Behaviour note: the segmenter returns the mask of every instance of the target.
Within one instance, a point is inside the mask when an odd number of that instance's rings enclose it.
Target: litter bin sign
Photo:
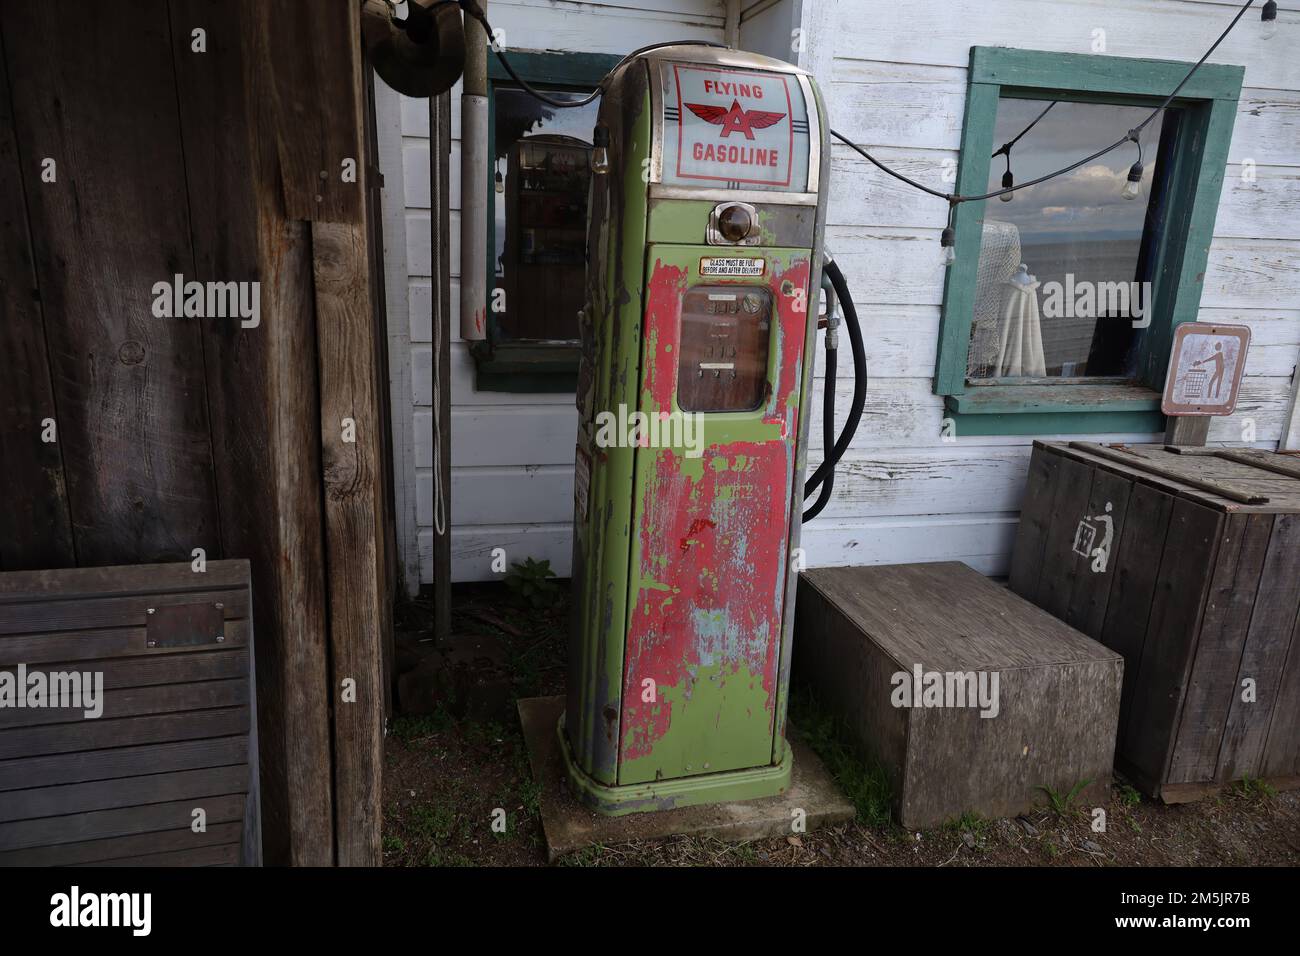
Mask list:
[[[1235,408],[1250,340],[1250,328],[1245,326],[1214,325],[1206,323],[1186,323],[1176,327],[1172,355],[1162,405],[1163,414],[1174,416],[1224,416],[1232,414]]]

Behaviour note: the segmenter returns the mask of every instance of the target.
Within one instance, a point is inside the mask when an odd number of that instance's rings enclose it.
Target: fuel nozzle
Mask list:
[[[838,349],[838,336],[841,319],[838,308],[838,298],[830,278],[824,269],[821,278],[821,290],[825,307],[825,315],[822,321],[826,330],[825,350]],[[833,258],[827,254],[824,258],[824,263],[833,263]]]

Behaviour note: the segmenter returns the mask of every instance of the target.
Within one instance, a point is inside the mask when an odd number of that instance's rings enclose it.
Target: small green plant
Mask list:
[[[1060,819],[1078,811],[1074,804],[1080,793],[1091,783],[1091,779],[1085,779],[1075,784],[1067,794],[1063,796],[1049,786],[1038,786],[1048,797],[1051,809]]]
[[[387,835],[382,838],[382,851],[386,853],[399,853],[404,851],[406,847],[405,843],[400,837],[393,835]]]
[[[1118,794],[1121,805],[1126,808],[1130,808],[1138,806],[1141,802],[1141,794],[1137,789],[1128,784],[1124,784],[1118,788]]]
[[[522,602],[537,610],[552,609],[559,604],[562,594],[549,560],[536,561],[530,557],[522,563],[513,563],[505,578],[506,585]]]
[[[1277,796],[1277,790],[1269,784],[1261,779],[1244,776],[1239,782],[1239,789],[1243,796],[1256,799],[1271,799]]]

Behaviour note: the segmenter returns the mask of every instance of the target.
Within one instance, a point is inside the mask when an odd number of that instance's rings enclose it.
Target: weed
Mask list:
[[[530,557],[523,563],[513,563],[505,577],[505,583],[519,600],[537,610],[553,609],[561,602],[563,593],[556,580],[555,572],[551,569],[549,560],[536,561]]]
[[[1077,813],[1078,809],[1074,804],[1080,793],[1091,783],[1091,779],[1085,779],[1075,784],[1065,796],[1061,795],[1050,787],[1041,785],[1037,788],[1041,790],[1048,796],[1051,809],[1059,818],[1063,819],[1070,815]]]
[[[1242,796],[1253,799],[1271,799],[1277,796],[1278,791],[1272,786],[1263,780],[1246,775],[1240,780],[1238,786]]]
[[[1142,797],[1139,791],[1129,784],[1123,784],[1118,789],[1118,795],[1120,802],[1123,807],[1130,808],[1138,806],[1141,802]]]

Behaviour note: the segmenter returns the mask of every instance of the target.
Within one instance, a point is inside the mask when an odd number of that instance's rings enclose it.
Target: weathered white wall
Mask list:
[[[863,424],[839,472],[833,502],[802,534],[811,565],[856,564],[958,559],[988,573],[1005,573],[1025,480],[1031,437],[941,439],[942,399],[931,394],[944,275],[936,253],[947,207],[888,178],[841,146],[834,150],[827,240],[854,291],[867,338],[871,383]],[[1067,52],[1090,53],[1095,29],[1104,29],[1110,54],[1196,61],[1235,13],[1236,4],[1206,0],[870,0],[744,0],[742,46],[799,62],[819,77],[835,127],[911,176],[940,187],[944,160],[956,160],[961,136],[970,46],[1001,45]],[[1283,0],[1279,37],[1259,41],[1253,12],[1212,61],[1246,65],[1246,81],[1205,285],[1202,319],[1251,324],[1254,338],[1237,415],[1214,423],[1211,440],[1239,443],[1244,419],[1255,420],[1259,444],[1278,443],[1291,405],[1293,376],[1300,353],[1300,273],[1295,253],[1300,222],[1300,0]],[[453,343],[452,498],[454,579],[487,578],[491,547],[506,546],[515,561],[526,555],[549,558],[561,575],[568,571],[575,414],[570,397],[476,393],[466,346]],[[685,0],[641,0],[635,5],[495,1],[490,17],[515,44],[559,49],[621,52],[665,38],[722,38],[723,4]],[[382,157],[389,182],[405,180],[415,404],[415,466],[424,578],[430,579],[432,477],[429,445],[429,370],[427,106],[402,102],[402,170],[392,155]],[[1247,159],[1256,163],[1258,182],[1243,182],[1240,172]],[[852,388],[842,370],[839,408],[847,409]],[[452,185],[452,242],[457,232],[458,190]],[[803,50],[789,52],[793,29],[802,29]],[[1153,440],[1153,436],[1116,435],[1098,440]]]
[[[572,395],[481,392],[474,390],[474,366],[456,321],[452,328],[451,502],[453,581],[489,579],[492,548],[505,547],[510,561],[548,558],[558,574],[567,576],[570,564],[573,464],[577,419]],[[433,580],[433,375],[428,101],[402,97],[377,83],[377,112],[394,107],[400,117],[398,138],[380,136],[381,166],[388,190],[401,190],[405,237],[405,282],[389,286],[389,336],[407,337],[408,385],[397,372],[392,375],[394,416],[403,408],[411,410],[413,446],[408,464],[398,463],[398,480],[414,505],[408,524],[417,552],[420,581]],[[505,31],[506,48],[622,54],[651,43],[679,39],[723,40],[723,0],[605,0],[597,3],[562,0],[491,0],[487,10],[492,27]],[[458,300],[460,118],[459,85],[453,90],[451,212],[452,308]]]

